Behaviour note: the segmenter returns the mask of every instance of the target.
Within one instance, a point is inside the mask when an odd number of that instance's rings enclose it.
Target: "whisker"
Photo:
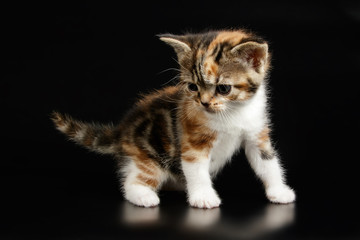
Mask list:
[[[168,81],[162,84],[161,86],[164,86],[175,80],[179,78],[180,74],[178,74],[172,78]]]
[[[173,71],[181,72],[182,71],[177,68],[169,68],[167,69],[166,69],[162,71],[161,71],[157,74],[159,75],[166,72],[174,70]]]

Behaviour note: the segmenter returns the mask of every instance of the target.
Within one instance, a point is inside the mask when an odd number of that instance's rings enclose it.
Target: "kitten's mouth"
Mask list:
[[[223,109],[219,107],[220,108],[214,107],[209,106],[211,105],[206,105],[202,104],[201,106],[200,104],[200,108],[206,112],[209,113],[213,114],[221,112]]]
[[[204,110],[209,113],[215,114],[216,113],[221,111],[218,109],[208,108],[204,107]]]
[[[216,111],[212,109],[205,108],[205,111],[209,113],[216,113]]]

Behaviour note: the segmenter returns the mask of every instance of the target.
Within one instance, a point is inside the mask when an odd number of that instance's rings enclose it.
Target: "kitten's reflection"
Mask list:
[[[189,208],[187,211],[184,224],[186,228],[193,228],[202,229],[210,227],[216,224],[220,219],[220,208],[208,209]]]
[[[161,209],[161,217],[160,214],[160,207],[150,208],[137,207],[127,202],[123,202],[121,208],[121,218],[122,222],[130,226],[166,226],[170,225],[181,231],[185,231],[189,232],[198,231],[215,236],[231,238],[242,238],[257,239],[265,236],[267,237],[281,229],[292,224],[295,219],[295,204],[280,205],[278,204],[270,204],[266,205],[256,213],[251,215],[235,216],[230,213],[226,214],[226,212],[221,213],[221,208],[209,209],[186,208],[185,216],[183,210],[174,208],[168,209],[166,207]]]
[[[274,233],[278,233],[282,229],[291,225],[295,220],[295,204],[288,204],[284,205],[280,204],[267,204],[261,211],[254,215],[242,219],[238,221],[233,220],[225,225],[223,225],[218,229],[222,231],[216,231],[220,234],[226,235],[231,238],[259,239],[263,239],[271,237]]]
[[[157,223],[159,219],[159,207],[148,208],[140,207],[134,205],[126,201],[122,203],[121,212],[121,222],[130,225],[151,225]]]
[[[220,208],[208,209],[210,210],[189,208],[185,220],[184,229],[191,230],[200,230],[205,231],[213,236],[219,236],[219,240],[223,237],[256,239],[264,237],[268,237],[272,234],[283,228],[292,224],[295,220],[295,204],[279,205],[281,204],[269,204],[255,214],[248,216],[239,216],[235,219],[233,215],[227,217],[225,213],[224,216],[220,216]]]
[[[263,228],[272,229],[279,228],[290,224],[294,222],[295,220],[295,204],[268,204],[265,208],[265,210],[261,221],[257,221],[262,225],[263,225]]]

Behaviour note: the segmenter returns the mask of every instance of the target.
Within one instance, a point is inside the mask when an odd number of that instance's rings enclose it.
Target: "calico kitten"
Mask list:
[[[294,191],[286,185],[282,168],[270,138],[270,124],[267,111],[266,78],[270,63],[268,45],[263,39],[243,30],[222,30],[181,36],[169,34],[160,35],[160,39],[174,48],[178,58],[180,73],[178,85],[165,88],[142,98],[118,125],[97,125],[74,120],[69,116],[54,112],[52,118],[57,128],[75,142],[97,152],[111,154],[117,159],[122,181],[121,185],[126,199],[135,205],[149,207],[158,205],[160,201],[157,193],[167,182],[183,187],[187,190],[189,204],[194,207],[203,208],[215,208],[222,203],[212,184],[212,179],[242,146],[245,150],[246,156],[251,166],[264,185],[267,198],[273,203],[289,203],[295,200]]]

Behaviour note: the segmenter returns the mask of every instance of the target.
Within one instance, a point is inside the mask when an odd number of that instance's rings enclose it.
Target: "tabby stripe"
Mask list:
[[[175,104],[174,109],[172,109],[170,113],[171,121],[171,125],[173,137],[173,142],[175,150],[173,157],[172,155],[172,160],[170,164],[169,170],[176,175],[180,175],[182,174],[181,165],[181,146],[178,134],[178,112],[176,108],[178,106],[176,105]]]
[[[193,69],[193,75],[196,76],[196,79],[194,79],[195,81],[193,82],[199,83],[200,81],[199,75],[198,74],[196,70],[195,71],[195,66]]]
[[[141,174],[139,174],[138,176],[137,174],[137,179],[142,183],[145,185],[149,186],[155,189],[156,189],[159,184],[158,180],[154,178],[150,178],[145,176]]]
[[[199,69],[200,63],[194,63],[194,65],[193,69],[194,75],[196,75],[198,82],[203,82],[203,80],[201,76],[200,67]]]
[[[258,84],[254,82],[251,78],[246,79],[248,80],[249,86],[248,91],[252,93],[255,93],[259,86]]]
[[[197,65],[197,71],[200,77],[202,83],[203,81],[204,83],[204,80],[202,76],[201,69],[201,63],[200,61]]]
[[[214,49],[213,48],[213,52],[209,55],[212,56],[214,57],[215,55],[216,57],[219,50],[220,46],[221,45],[216,45]]]
[[[147,157],[148,158],[155,159],[157,154],[156,150],[150,145],[148,139],[150,134],[151,129],[153,126],[153,122],[149,119],[144,119],[137,127],[135,130],[134,135],[135,144],[138,148],[142,150],[143,152]]]
[[[222,44],[218,47],[216,48],[218,48],[218,52],[216,54],[214,58],[214,62],[218,64],[222,55],[223,50],[224,48],[224,44]]]
[[[168,129],[169,125],[169,123],[166,119],[164,115],[160,113],[158,113],[153,120],[153,123],[150,135],[148,140],[150,145],[154,149],[157,157],[154,159],[157,160],[159,164],[162,168],[166,168],[167,166],[168,165],[164,162],[170,158],[170,153],[166,150],[171,148],[172,140],[169,135]]]

